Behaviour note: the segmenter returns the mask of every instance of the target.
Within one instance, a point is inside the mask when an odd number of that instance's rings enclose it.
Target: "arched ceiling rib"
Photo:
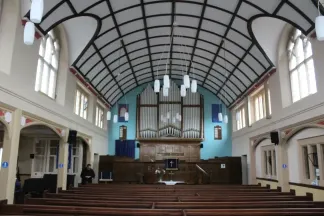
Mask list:
[[[231,105],[255,83],[260,77],[274,66],[256,40],[252,31],[252,21],[258,17],[274,17],[286,21],[302,30],[304,34],[309,34],[314,28],[314,21],[317,14],[314,0],[154,0],[46,0],[44,19],[38,27],[44,34],[54,26],[71,17],[82,16],[91,16],[98,20],[97,33],[72,66],[76,68],[107,101],[111,105],[115,103],[126,93],[139,85],[161,78],[166,73],[165,69],[168,59],[167,52],[171,49],[169,66],[167,71],[173,79],[181,79],[185,68],[188,67],[190,76],[196,78],[199,85],[211,91],[223,100],[226,105]],[[175,35],[170,42],[170,34]],[[177,26],[173,27],[175,21]]]

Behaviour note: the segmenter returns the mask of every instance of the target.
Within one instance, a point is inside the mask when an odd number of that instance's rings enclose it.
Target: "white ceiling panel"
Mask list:
[[[199,18],[193,17],[182,15],[178,15],[176,18],[176,22],[182,26],[189,26],[197,28],[199,23]]]
[[[239,15],[248,20],[249,19],[254,16],[259,14],[262,13],[262,12],[255,7],[252,6],[244,2],[241,5],[240,10],[239,8],[238,15]],[[277,1],[275,0],[270,0],[273,1]],[[259,1],[261,0],[257,0]]]
[[[77,12],[80,12],[97,3],[101,1],[102,0],[70,0],[70,1],[75,9],[76,9]],[[46,1],[46,4],[51,2],[52,4],[54,3],[60,1],[58,0],[49,0],[51,1]],[[45,10],[44,12],[46,12]]]
[[[229,79],[232,83],[234,85],[242,92],[246,89],[246,86],[244,85],[242,80],[234,74],[234,76],[232,75]],[[249,86],[248,84],[247,86]],[[237,94],[237,91],[236,92]]]
[[[99,48],[107,44],[107,43],[116,39],[119,38],[117,31],[114,29],[113,29],[95,40],[95,43],[98,48]]]
[[[171,24],[171,16],[156,16],[158,17],[147,18],[147,26],[150,27],[158,26],[169,25]]]
[[[241,75],[237,77],[241,77],[243,82],[247,84],[251,84],[250,81],[245,77],[249,77],[250,80],[254,81],[257,77],[255,73],[243,62],[238,66],[238,69],[240,70],[236,70],[239,72],[235,72],[235,73]],[[241,73],[243,73],[247,76],[242,76],[244,75]]]
[[[222,8],[230,12],[234,12],[236,7],[237,7],[238,1],[239,0],[225,0],[227,1],[221,0],[209,0],[207,3],[212,6],[213,6],[217,7]]]
[[[206,7],[205,16],[206,18],[222,23],[226,25],[229,24],[232,17],[232,14],[227,12],[210,7]]]
[[[194,4],[182,2],[177,2],[176,5],[176,13],[179,14],[187,14],[195,16],[200,16],[202,11],[202,4]]]
[[[78,61],[76,65],[78,66],[76,67],[80,67],[84,62],[85,61],[92,55],[95,53],[95,50],[93,46],[90,46],[82,56],[79,61]]]
[[[146,4],[145,6],[146,16],[154,15],[159,14],[164,14],[171,13],[171,5],[173,5],[169,2],[163,2],[159,3],[151,4]]]
[[[93,14],[95,14],[101,18],[102,18],[108,15],[109,14],[109,9],[107,4],[104,0],[102,3],[98,4],[86,11],[86,13]]]
[[[261,8],[269,13],[273,13],[281,1],[281,0],[259,1],[261,0],[247,0],[258,7],[260,7]],[[299,1],[301,0],[297,0]]]
[[[144,24],[142,20],[136,20],[138,21],[134,21],[120,26],[119,28],[122,35],[122,36],[128,34],[129,34],[136,31],[140,29],[143,29],[144,28]]]
[[[250,80],[244,75],[243,74],[241,71],[237,70],[236,71],[235,69],[234,74],[236,78],[232,79],[232,80],[235,84],[238,83],[238,80],[244,84],[246,86],[250,86],[251,84]],[[245,88],[241,83],[240,86],[239,86],[242,91],[246,90],[245,89]],[[248,76],[252,81],[253,79],[253,77],[249,76]]]
[[[215,33],[219,35],[224,35],[224,34],[226,30],[226,26],[224,26],[220,24],[207,20],[203,20],[201,29]]]
[[[257,74],[261,75],[265,70],[260,64],[260,63],[255,60],[252,56],[248,54],[244,59],[244,62],[250,66],[250,67],[254,69],[254,70]]]
[[[127,10],[122,11],[116,14],[115,15],[117,22],[120,25],[126,22],[137,19],[142,17],[142,12],[140,7],[135,7]]]
[[[140,0],[131,0],[133,1],[125,0],[110,0],[111,5],[113,9],[113,11],[119,11],[125,8],[140,4]]]
[[[232,27],[234,29],[238,31],[243,34],[249,38],[251,38],[249,33],[248,30],[247,22],[240,18],[236,17],[233,22]]]

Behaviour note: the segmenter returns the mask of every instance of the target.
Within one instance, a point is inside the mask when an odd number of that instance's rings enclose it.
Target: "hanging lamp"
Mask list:
[[[197,80],[192,80],[191,85],[191,91],[192,93],[196,93],[197,91]]]
[[[181,86],[180,92],[181,96],[181,97],[185,97],[186,95],[186,88],[184,84],[182,85]]]
[[[169,75],[164,75],[163,80],[163,87],[166,88],[170,88],[170,82]]]
[[[315,29],[317,38],[319,41],[323,41],[324,39],[324,17],[322,14],[321,16],[320,9],[320,0],[318,0],[318,14],[320,14],[316,17],[315,22]]]
[[[111,111],[109,109],[107,112],[107,120],[110,121],[111,119]]]
[[[226,113],[224,116],[224,123],[227,124],[228,124],[228,115]]]
[[[189,75],[184,75],[183,78],[183,82],[186,89],[190,88],[190,80]]]
[[[163,95],[164,97],[168,97],[168,88],[164,86],[163,87]]]
[[[129,113],[127,112],[126,111],[124,117],[125,121],[128,121],[129,119]]]
[[[24,44],[27,45],[33,45],[35,37],[35,24],[32,22],[26,22],[24,29]]]
[[[44,8],[44,0],[32,0],[30,12],[30,19],[33,23],[37,23],[37,24],[41,22],[42,20]]]
[[[218,114],[218,119],[221,123],[223,120],[223,116],[221,112],[219,113]]]
[[[113,118],[113,122],[116,123],[118,122],[118,116],[115,114]]]
[[[154,81],[154,91],[155,93],[159,93],[160,89],[160,79],[159,81],[158,79]]]

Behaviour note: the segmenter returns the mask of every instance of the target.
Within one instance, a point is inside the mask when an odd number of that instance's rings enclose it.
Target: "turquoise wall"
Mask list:
[[[220,157],[225,156],[232,156],[232,123],[231,116],[229,110],[226,110],[229,118],[229,124],[219,123],[212,123],[212,104],[216,104],[221,103],[219,99],[209,91],[201,87],[198,87],[198,92],[204,96],[204,129],[205,135],[204,146],[201,150],[201,159],[206,159],[213,158],[216,156]],[[147,84],[145,84],[136,88],[128,93],[124,97],[120,99],[118,103],[125,104],[127,99],[129,106],[129,121],[122,123],[113,123],[113,121],[108,121],[108,137],[109,135],[108,154],[111,155],[115,155],[115,140],[119,138],[119,126],[123,125],[127,126],[127,139],[134,140],[136,133],[136,96],[140,93],[146,88]],[[214,140],[214,126],[219,125],[222,127],[222,140]],[[112,117],[114,114],[118,114],[118,107],[117,103],[112,109]],[[139,157],[139,149],[136,147],[135,154],[136,159],[140,158]],[[223,108],[223,115],[225,112]]]

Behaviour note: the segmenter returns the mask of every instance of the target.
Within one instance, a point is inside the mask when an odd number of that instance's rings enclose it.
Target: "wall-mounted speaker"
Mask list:
[[[203,148],[203,144],[200,144],[200,148]]]
[[[77,138],[77,131],[75,130],[71,130],[69,131],[68,142],[70,144],[76,144]]]
[[[34,159],[35,155],[36,154],[30,154],[30,159]]]
[[[137,148],[140,148],[140,143],[137,143]]]
[[[279,133],[276,131],[272,131],[274,132],[270,132],[271,143],[275,143],[273,144],[277,145],[279,144]]]

